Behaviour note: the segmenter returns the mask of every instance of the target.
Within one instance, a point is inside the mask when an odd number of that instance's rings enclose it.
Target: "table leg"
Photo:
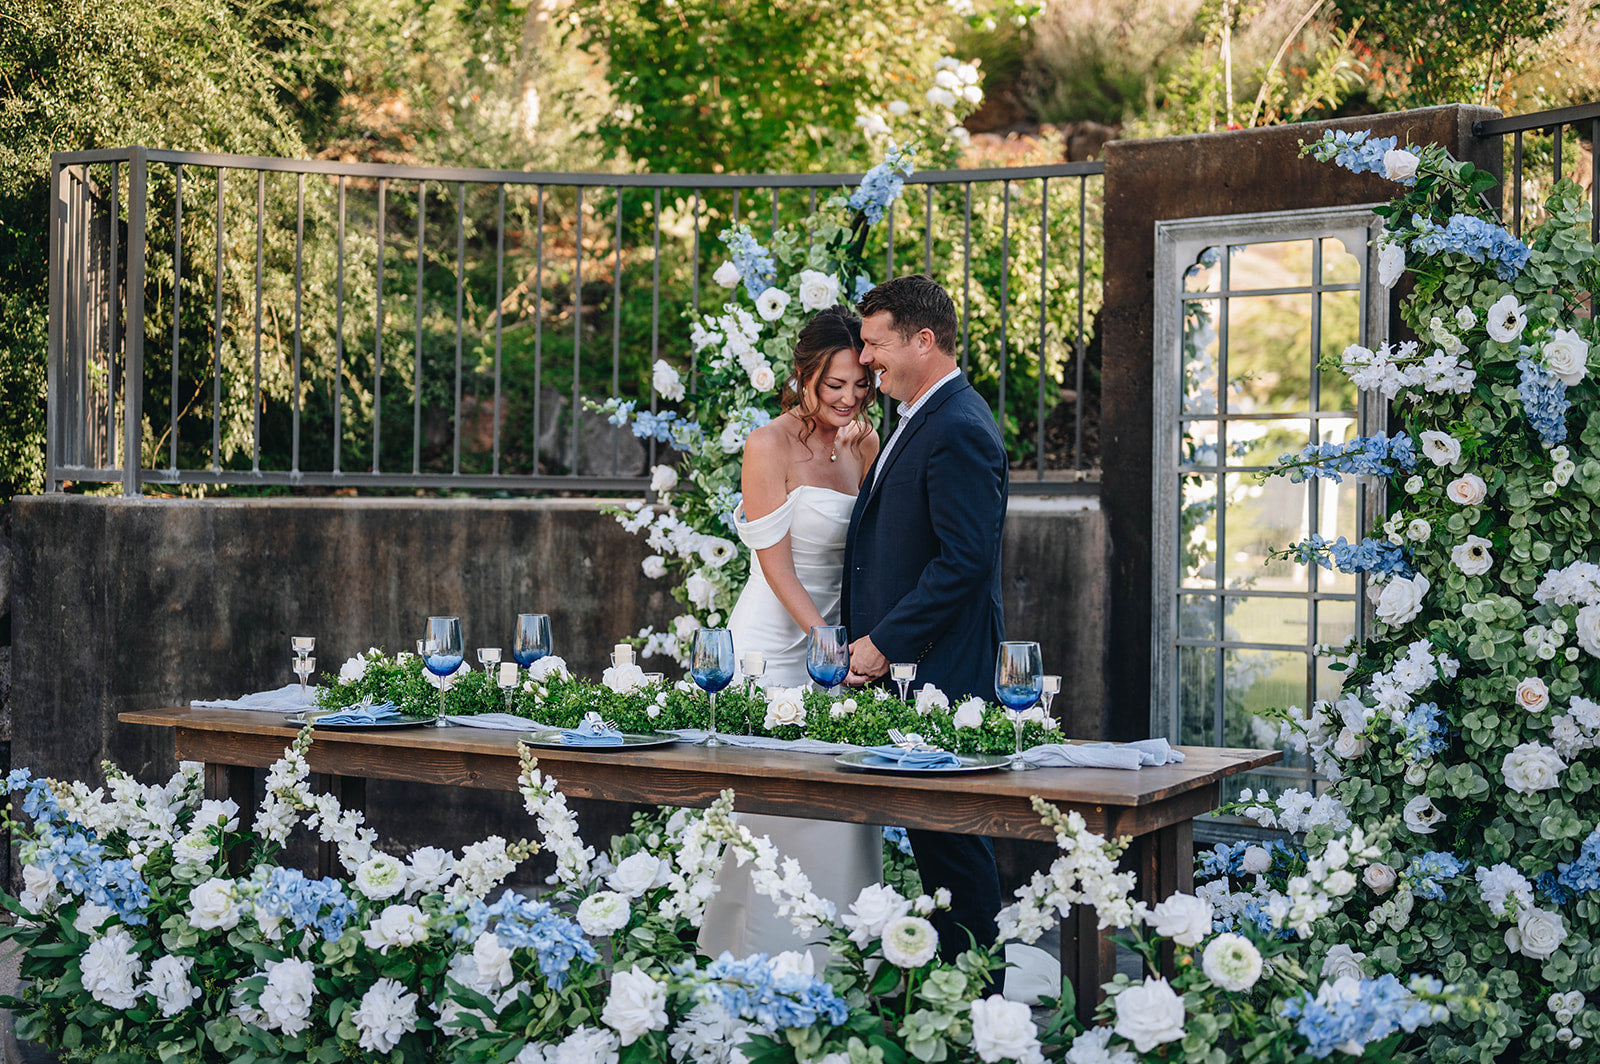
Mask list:
[[[1061,921],[1061,966],[1063,975],[1071,981],[1076,995],[1076,1014],[1085,1025],[1092,1024],[1095,1011],[1104,997],[1100,987],[1116,974],[1115,944],[1110,940],[1109,931],[1102,933],[1098,927],[1098,914],[1092,906],[1079,904]]]
[[[232,799],[240,811],[241,825],[248,825],[251,820],[251,812],[255,807],[254,768],[207,762],[204,767],[203,792],[206,799],[221,800]],[[246,855],[241,849],[236,847],[228,855],[230,871],[236,874],[243,872]]]
[[[319,793],[327,793],[336,796],[344,809],[366,811],[366,778],[313,773],[310,782],[311,787]],[[339,876],[342,867],[339,861],[337,843],[323,842],[318,845],[317,872],[318,877]]]
[[[1140,898],[1152,906],[1178,892],[1193,893],[1194,886],[1193,821],[1185,820],[1160,829],[1137,840],[1136,868],[1140,887]],[[1162,974],[1171,979],[1176,973],[1175,950],[1170,942],[1162,946],[1160,960]]]

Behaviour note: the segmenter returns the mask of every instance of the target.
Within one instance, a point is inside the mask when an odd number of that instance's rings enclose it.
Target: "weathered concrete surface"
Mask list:
[[[1300,142],[1318,139],[1326,129],[1372,130],[1375,137],[1398,136],[1402,143],[1445,145],[1457,158],[1499,172],[1499,140],[1480,141],[1472,135],[1472,122],[1498,116],[1491,108],[1446,106],[1332,121],[1160,139],[1113,141],[1106,145],[1104,229],[1106,272],[1104,289],[1101,448],[1103,470],[1101,500],[1106,518],[1110,584],[1109,645],[1117,649],[1108,659],[1107,688],[1116,694],[1108,719],[1109,737],[1131,740],[1148,734],[1150,693],[1152,481],[1152,356],[1154,340],[1154,225],[1161,220],[1306,209],[1389,201],[1397,186],[1376,175],[1355,175],[1334,166],[1298,156]]]

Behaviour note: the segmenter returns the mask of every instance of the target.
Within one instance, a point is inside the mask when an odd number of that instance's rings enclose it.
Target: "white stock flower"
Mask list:
[[[313,963],[307,960],[288,958],[282,960],[265,962],[264,969],[267,976],[266,984],[260,994],[259,1005],[262,1026],[292,1036],[306,1029],[310,1024],[311,1005],[315,995]]]
[[[626,896],[612,891],[600,891],[589,896],[579,905],[576,916],[580,926],[586,934],[595,937],[607,937],[626,926],[632,913]]]
[[[1395,869],[1390,865],[1380,862],[1375,862],[1368,865],[1363,872],[1363,881],[1374,893],[1381,895],[1386,893],[1393,888],[1398,879]]]
[[[1453,547],[1451,553],[1451,560],[1463,573],[1469,576],[1483,575],[1493,567],[1493,558],[1488,549],[1492,544],[1490,540],[1476,535],[1469,535],[1464,542]]]
[[[406,991],[405,985],[394,978],[379,978],[366,992],[351,1017],[360,1035],[359,1046],[371,1052],[387,1053],[396,1047],[403,1035],[416,1030],[418,994]]]
[[[778,320],[783,314],[792,297],[775,285],[764,290],[756,300],[757,313],[765,320],[770,322]]]
[[[387,906],[369,928],[360,933],[367,948],[386,955],[390,947],[408,947],[423,941],[428,937],[428,919],[420,908],[407,904],[392,904]]]
[[[1519,793],[1530,794],[1559,786],[1561,773],[1567,766],[1553,748],[1539,743],[1531,742],[1521,744],[1505,755],[1502,762],[1502,773],[1508,788]]]
[[[1415,177],[1420,160],[1414,153],[1397,147],[1387,150],[1383,157],[1384,174],[1389,180],[1402,182]]]
[[[619,1064],[619,1038],[613,1031],[582,1025],[566,1037],[547,1057],[548,1064]]]
[[[884,958],[890,963],[901,968],[919,968],[933,959],[937,950],[938,936],[931,923],[919,916],[903,915],[891,920],[885,925],[881,938]]]
[[[375,901],[384,900],[402,892],[405,888],[408,878],[405,868],[397,858],[387,854],[377,853],[362,863],[357,869],[354,879],[355,886],[366,897]]]
[[[722,287],[731,289],[737,285],[741,279],[740,272],[733,262],[727,260],[713,273],[713,280]]]
[[[653,854],[641,851],[624,858],[606,878],[607,884],[616,892],[630,899],[641,896],[654,887],[662,885],[666,874],[671,870],[665,867],[663,861]]]
[[[915,693],[914,702],[916,712],[921,716],[926,716],[934,707],[945,711],[950,707],[949,698],[938,688],[931,684],[924,684],[922,688]]]
[[[1461,453],[1461,442],[1447,433],[1434,430],[1425,430],[1420,434],[1421,450],[1436,466],[1448,466],[1459,460]]]
[[[1525,307],[1519,304],[1513,294],[1506,294],[1489,307],[1486,318],[1486,328],[1491,338],[1501,343],[1513,343],[1519,338],[1526,324]]]
[[[1202,970],[1210,981],[1223,990],[1234,992],[1247,990],[1256,983],[1262,973],[1262,958],[1258,949],[1246,938],[1237,934],[1225,933],[1217,936],[1208,943],[1202,955]]]
[[[953,724],[955,728],[974,729],[981,727],[983,722],[983,708],[984,704],[982,698],[972,697],[958,705],[953,716]]]
[[[651,477],[650,490],[659,494],[664,494],[675,490],[679,482],[679,477],[677,473],[672,467],[665,465],[657,465],[651,468]]]
[[[1516,925],[1504,932],[1504,940],[1507,948],[1535,960],[1546,960],[1558,949],[1568,935],[1561,914],[1533,907],[1518,914]]]
[[[776,688],[769,692],[763,727],[767,729],[783,726],[803,726],[806,719],[806,711],[804,703],[804,690],[800,688]]]
[[[641,572],[649,579],[662,579],[667,573],[664,557],[658,554],[652,554],[643,559],[641,563]]]
[[[1386,288],[1392,288],[1404,273],[1406,261],[1405,249],[1403,243],[1384,240],[1378,244],[1378,278],[1381,285]]]
[[[1575,330],[1552,329],[1543,348],[1543,358],[1548,369],[1567,386],[1579,384],[1586,375],[1589,345]]]
[[[819,311],[832,306],[839,302],[840,288],[838,280],[831,275],[812,270],[803,270],[799,275],[799,297],[803,308],[808,311]]]
[[[1515,701],[1519,707],[1530,712],[1540,712],[1549,705],[1550,699],[1548,687],[1540,677],[1528,677],[1519,682],[1515,690]]]
[[[1430,586],[1426,577],[1419,573],[1410,578],[1394,577],[1377,589],[1375,604],[1377,617],[1391,626],[1403,625],[1414,619],[1421,610],[1423,599]]]
[[[230,879],[211,878],[191,889],[189,896],[190,911],[189,922],[193,927],[204,930],[231,929],[237,925],[240,917],[240,908],[236,888]]]
[[[1446,495],[1451,501],[1464,506],[1474,506],[1483,502],[1487,492],[1486,484],[1481,477],[1470,473],[1454,479],[1446,486]]]
[[[890,921],[908,913],[912,903],[890,887],[882,884],[872,884],[862,889],[856,900],[849,904],[849,912],[841,915],[840,922],[850,932],[849,937],[856,945],[865,948],[873,939],[881,938],[884,929]]]
[[[1328,950],[1320,971],[1321,978],[1328,982],[1334,982],[1342,978],[1365,979],[1365,973],[1361,966],[1367,955],[1356,951],[1346,943],[1337,943]]]
[[[85,950],[80,961],[81,983],[94,999],[110,1008],[126,1010],[135,1006],[139,994],[138,981],[143,972],[142,962],[135,952],[132,935],[125,927],[117,926],[103,936],[93,939]]]
[[[1416,796],[1406,803],[1403,810],[1403,820],[1407,828],[1418,834],[1431,834],[1436,830],[1438,825],[1446,820],[1445,816],[1434,804],[1430,796],[1425,794]]]
[[[157,959],[150,967],[148,980],[140,989],[142,993],[149,993],[154,997],[163,1016],[170,1018],[177,1015],[202,996],[202,991],[193,985],[188,976],[195,958],[168,954]]]
[[[668,1023],[666,987],[635,963],[629,971],[614,970],[611,978],[610,991],[600,1017],[601,1021],[618,1032],[622,1046],[627,1046],[651,1031],[663,1029]]]
[[[759,392],[769,392],[775,388],[777,381],[771,364],[764,360],[749,369],[748,377],[752,388]]]
[[[1146,976],[1142,985],[1133,985],[1119,993],[1114,1002],[1116,1016],[1115,1033],[1132,1043],[1138,1052],[1146,1053],[1158,1045],[1182,1039],[1184,1033],[1185,1009],[1182,997],[1175,993],[1166,979]]]
[[[1181,945],[1192,947],[1199,944],[1212,930],[1213,910],[1210,903],[1194,895],[1180,892],[1155,905],[1146,917],[1146,922],[1152,925],[1155,934],[1169,938]]]
[[[341,666],[338,673],[340,682],[345,684],[358,682],[365,677],[368,664],[363,656],[358,655],[350,658]]]

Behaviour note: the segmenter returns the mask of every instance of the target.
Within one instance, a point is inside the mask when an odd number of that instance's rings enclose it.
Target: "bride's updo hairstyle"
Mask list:
[[[782,412],[794,411],[802,423],[801,438],[803,443],[815,430],[820,401],[817,394],[821,379],[836,352],[846,348],[859,355],[863,348],[860,331],[861,320],[852,308],[841,303],[815,313],[798,335],[793,357],[793,375],[784,386],[780,400]],[[868,393],[856,418],[863,428],[870,427],[865,410],[879,398],[871,372],[861,368],[868,378]],[[849,445],[857,448],[864,433],[851,440]]]

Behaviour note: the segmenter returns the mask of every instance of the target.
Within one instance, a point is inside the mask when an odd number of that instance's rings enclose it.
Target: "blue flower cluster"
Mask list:
[[[1413,215],[1412,226],[1417,234],[1410,243],[1411,250],[1427,255],[1454,253],[1463,255],[1478,263],[1491,263],[1498,277],[1507,282],[1515,280],[1531,258],[1531,249],[1503,228],[1472,215],[1456,214],[1443,227],[1421,215]]]
[[[1276,923],[1266,901],[1260,898],[1254,898],[1244,904],[1237,917],[1214,917],[1214,931],[1233,931],[1239,923],[1249,923],[1266,940],[1294,941],[1299,937],[1297,932],[1286,924],[1281,926]]]
[[[1566,415],[1571,404],[1566,395],[1567,386],[1549,370],[1531,358],[1522,357],[1517,364],[1521,374],[1518,389],[1526,414],[1546,447],[1553,447],[1563,443],[1567,436]]]
[[[1296,1022],[1296,1030],[1308,1041],[1308,1048],[1313,1057],[1320,1059],[1351,1045],[1364,1046],[1378,1041],[1399,1030],[1411,1032],[1434,1021],[1433,1007],[1415,997],[1392,973],[1374,979],[1361,979],[1352,998],[1337,998],[1324,1002],[1308,996],[1289,1000],[1280,1014]]]
[[[682,418],[674,411],[653,412],[649,411],[640,411],[633,416],[632,432],[637,438],[669,444],[681,450],[688,450],[703,437],[703,431],[697,422]],[[622,403],[608,420],[615,425],[627,425],[632,404]]]
[[[1589,834],[1581,846],[1579,857],[1575,862],[1559,864],[1559,875],[1557,881],[1561,887],[1575,895],[1600,889],[1600,827]]]
[[[858,304],[875,285],[867,275],[862,274],[856,276],[852,300]]]
[[[1418,764],[1448,748],[1450,732],[1447,726],[1440,718],[1440,707],[1434,703],[1423,703],[1412,708],[1403,721],[1404,735],[1398,747],[1410,763]]]
[[[865,174],[861,183],[849,198],[849,205],[852,209],[863,212],[869,225],[879,222],[888,206],[900,196],[904,182],[904,176],[913,170],[913,151],[891,149],[883,161],[874,166]]]
[[[1263,842],[1241,841],[1234,844],[1220,844],[1196,856],[1196,875],[1212,878],[1224,875],[1237,876],[1249,874],[1244,869],[1242,863],[1245,851],[1252,846],[1260,846],[1267,851],[1275,867],[1297,858],[1304,859],[1305,851],[1301,848],[1276,839]]]
[[[335,942],[341,937],[350,919],[357,915],[357,907],[335,879],[326,877],[319,880],[310,879],[297,869],[273,867],[256,899],[256,904],[265,915],[288,919],[298,929],[314,928],[326,941]]]
[[[1322,150],[1317,152],[1317,157],[1326,161],[1330,158],[1336,164],[1354,173],[1368,173],[1385,174],[1384,157],[1386,152],[1397,147],[1397,137],[1378,138],[1372,139],[1370,129],[1349,133],[1342,130],[1333,130],[1324,134],[1321,144]]]
[[[1367,437],[1359,437],[1344,444],[1325,443],[1307,445],[1298,456],[1288,452],[1279,458],[1279,468],[1285,468],[1290,480],[1297,483],[1309,477],[1319,477],[1341,482],[1342,474],[1380,476],[1390,476],[1398,470],[1409,472],[1415,468],[1417,460],[1413,442],[1407,434],[1398,433],[1391,437],[1380,433]]]
[[[1334,568],[1343,573],[1353,574],[1365,572],[1396,575],[1409,578],[1414,572],[1404,547],[1385,540],[1366,538],[1352,545],[1343,535],[1331,542],[1318,534],[1314,533],[1295,547],[1294,558],[1302,564],[1314,563],[1324,568]]]
[[[1466,863],[1446,852],[1430,851],[1413,858],[1401,874],[1402,881],[1410,886],[1412,892],[1416,897],[1434,900],[1442,900],[1446,897],[1442,882],[1453,879],[1466,869]]]
[[[902,827],[892,826],[883,826],[882,833],[884,841],[904,855],[909,856],[913,853],[906,830]]]
[[[6,794],[23,791],[23,811],[34,820],[39,832],[39,842],[23,859],[53,876],[65,891],[113,910],[122,922],[140,927],[148,922],[144,910],[151,900],[147,883],[128,858],[106,859],[104,848],[87,829],[65,818],[46,779],[33,779],[28,769],[22,768],[11,770],[6,777]]]
[[[726,951],[697,975],[704,981],[699,991],[702,1000],[718,1003],[731,1014],[754,1021],[769,1029],[805,1028],[823,1019],[833,1026],[844,1024],[850,1009],[825,980],[796,973],[778,975],[765,953],[757,953],[741,960]]]
[[[729,228],[720,234],[721,241],[728,245],[734,266],[738,270],[750,298],[757,299],[776,280],[776,267],[772,256],[750,233],[738,228]]]
[[[1573,899],[1573,893],[1561,884],[1558,874],[1555,870],[1546,870],[1534,877],[1533,884],[1536,890],[1553,904],[1557,906],[1565,905]]]
[[[528,899],[509,890],[491,905],[477,900],[466,912],[466,924],[455,928],[454,936],[457,941],[473,941],[491,931],[506,949],[528,949],[535,953],[539,969],[553,989],[561,989],[573,959],[595,962],[598,956],[579,925],[555,911],[547,902]]]

